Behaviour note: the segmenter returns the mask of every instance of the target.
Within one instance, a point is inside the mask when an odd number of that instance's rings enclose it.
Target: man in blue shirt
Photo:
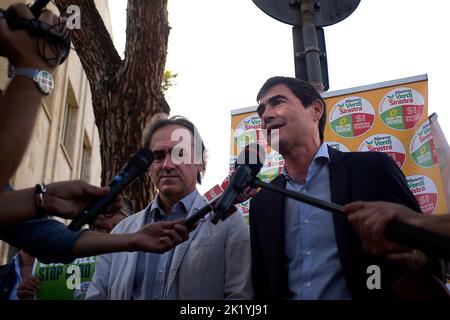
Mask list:
[[[352,229],[345,216],[332,213],[285,197],[263,189],[252,199],[250,205],[250,222],[252,253],[252,273],[256,299],[341,299],[386,298],[391,296],[390,290],[396,278],[403,271],[400,266],[381,257],[371,256],[363,250],[360,240]],[[257,95],[258,113],[262,121],[262,129],[267,129],[267,141],[283,156],[285,164],[282,174],[271,183],[321,199],[342,205],[355,200],[383,200],[401,203],[420,213],[420,208],[408,187],[404,176],[394,161],[387,155],[380,153],[343,153],[328,147],[323,141],[326,118],[325,104],[321,96],[311,84],[294,78],[274,77],[267,80]],[[373,265],[379,266],[381,270],[381,290],[372,290],[367,286],[368,268]]]

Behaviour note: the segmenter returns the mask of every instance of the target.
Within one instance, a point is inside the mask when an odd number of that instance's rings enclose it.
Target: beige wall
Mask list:
[[[53,94],[46,98],[35,125],[34,132],[27,151],[15,175],[11,181],[15,189],[20,189],[33,186],[37,183],[43,182],[48,183],[56,181],[75,179],[81,179],[83,165],[84,171],[83,178],[92,184],[99,185],[101,181],[100,174],[101,167],[100,150],[100,142],[93,111],[89,86],[86,76],[82,68],[80,60],[75,51],[71,51],[68,61],[54,72],[54,76],[56,84]],[[77,106],[71,127],[70,134],[71,147],[68,151],[63,145],[62,140],[66,104],[68,99]],[[97,8],[103,16],[108,29],[111,30],[111,24],[109,16],[109,9],[106,0],[96,0]],[[5,89],[8,82],[6,73],[7,63],[1,58],[0,67],[0,88]],[[7,245],[0,241],[0,264],[6,263],[7,253]],[[0,0],[0,7],[5,8],[10,4],[18,1]],[[83,154],[84,144],[91,148],[90,152]],[[67,93],[70,86],[73,90],[73,96],[68,98]],[[81,13],[81,28],[83,22]]]

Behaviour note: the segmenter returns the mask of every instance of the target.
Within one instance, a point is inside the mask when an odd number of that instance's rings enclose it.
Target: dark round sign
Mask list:
[[[340,22],[346,18],[356,9],[360,2],[360,0],[315,0],[315,24],[319,27],[325,27]],[[273,18],[290,25],[301,26],[302,24],[301,14],[299,1],[293,0],[252,0],[260,9]]]

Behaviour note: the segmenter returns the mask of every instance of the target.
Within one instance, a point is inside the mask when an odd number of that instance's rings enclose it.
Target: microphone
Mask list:
[[[450,237],[442,235],[432,231],[407,223],[397,219],[394,219],[385,226],[385,234],[389,240],[397,242],[409,247],[418,249],[433,257],[447,259],[445,260],[450,260]]]
[[[412,248],[418,249],[431,256],[438,257],[445,259],[450,260],[450,237],[439,234],[435,232],[395,219],[386,225],[385,232],[386,237],[390,240]],[[328,211],[346,216],[343,206],[330,202],[315,198],[306,194],[286,189],[278,186],[263,182],[258,179],[253,179],[250,184],[254,187],[260,187],[271,191],[276,192],[288,197]]]
[[[50,1],[51,0],[36,0],[31,4],[27,5],[35,18],[37,19],[42,11]],[[11,10],[6,10],[8,11],[3,12],[4,17],[7,22],[10,29],[14,30],[18,29],[17,21],[18,17],[16,12]]]
[[[206,215],[214,209],[213,204],[214,203],[207,203],[206,205],[199,209],[194,209],[194,213],[183,221],[183,225],[189,230],[193,229],[193,227],[197,221],[204,217]]]
[[[80,230],[82,226],[93,221],[96,217],[107,208],[110,204],[133,180],[146,171],[153,161],[154,156],[150,149],[146,148],[142,148],[130,157],[124,166],[109,184],[110,190],[107,195],[100,199],[95,200],[91,203],[69,224],[68,228],[71,230],[76,231]]]
[[[239,155],[235,164],[236,169],[230,179],[230,183],[222,195],[214,211],[214,215],[211,220],[212,223],[216,224],[229,209],[239,194],[244,190],[260,171],[264,163],[266,154],[263,147],[255,143],[246,146],[243,151]]]
[[[69,53],[70,45],[70,34],[62,38],[54,33],[51,29],[47,30],[43,30],[37,23],[30,20],[18,19],[17,13],[12,10],[6,10],[0,9],[0,11],[3,15],[8,25],[9,29],[13,31],[21,29],[27,30],[31,35],[43,37],[43,35],[55,42],[63,44],[62,49],[64,53],[59,62],[59,64],[65,61]],[[51,0],[35,0],[32,4],[28,4],[28,6],[35,19],[38,19],[40,14],[47,5]],[[15,72],[14,67],[10,62],[8,65],[7,74],[9,78],[13,77]],[[4,58],[5,54],[2,48],[0,48],[0,56]]]
[[[29,6],[30,10],[36,18],[37,18],[42,11],[50,1],[51,0],[36,0]]]

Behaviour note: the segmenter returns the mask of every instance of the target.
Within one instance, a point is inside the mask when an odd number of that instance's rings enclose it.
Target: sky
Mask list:
[[[206,191],[216,184],[220,184],[228,173],[231,117],[229,111],[256,105],[255,96],[266,79],[274,75],[295,76],[293,52],[292,26],[280,22],[265,14],[250,0],[168,0],[170,32],[166,69],[178,74],[175,86],[168,90],[166,98],[171,108],[171,114],[187,116],[198,127],[209,153],[207,172],[199,191]],[[362,0],[357,9],[346,19],[338,23],[324,28],[325,34],[329,80],[330,88],[328,92],[425,74],[428,75],[429,96],[428,105],[429,114],[436,112],[444,134],[450,139],[450,60],[449,20],[450,2],[439,0]],[[124,51],[126,0],[109,0],[114,40],[120,54]]]

